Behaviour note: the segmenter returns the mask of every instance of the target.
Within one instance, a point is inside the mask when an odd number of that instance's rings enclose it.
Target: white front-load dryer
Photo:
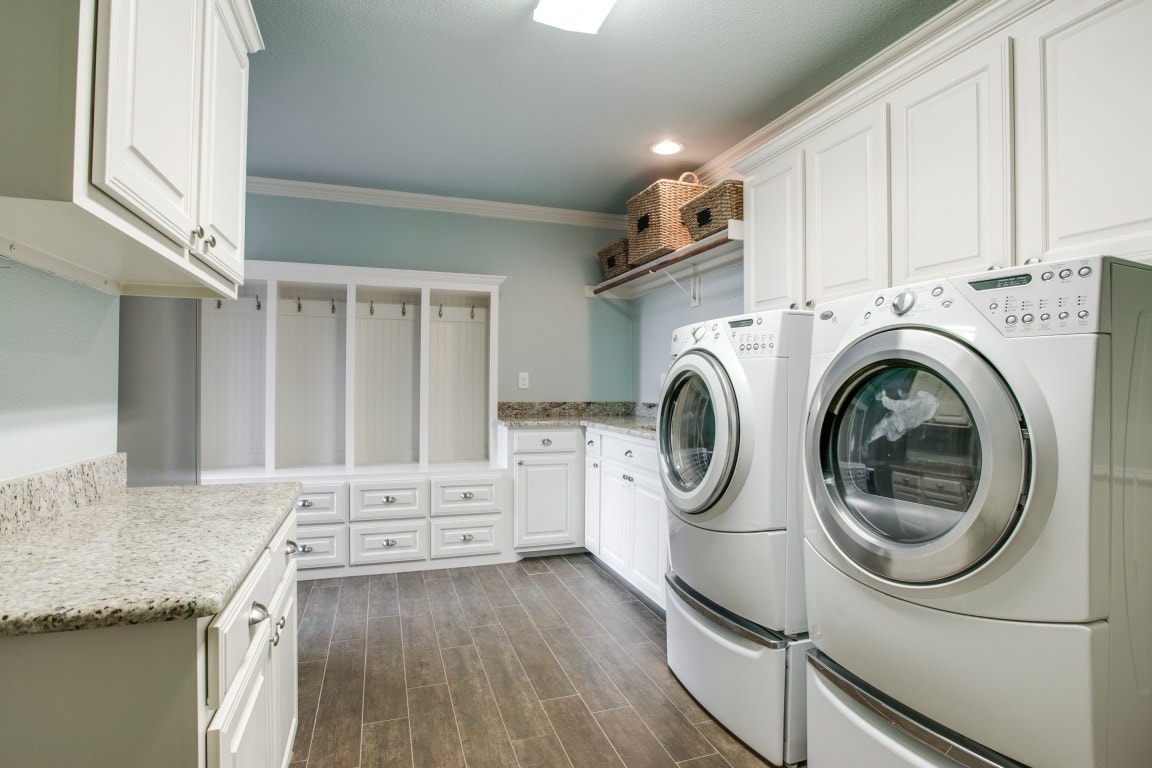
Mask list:
[[[838,664],[842,680],[855,680],[900,711],[922,717],[922,732],[937,730],[966,742],[993,765],[1132,767],[1148,765],[1152,742],[1152,517],[1152,268],[1099,256],[934,281],[821,305],[815,325],[804,455],[806,489],[805,572],[815,677]]]
[[[694,697],[724,726],[776,766],[805,760],[804,654],[811,646],[806,636],[802,560],[803,533],[798,460],[803,421],[812,316],[809,312],[777,311],[723,318],[676,329],[672,339],[671,364],[662,389],[658,427],[658,449],[664,493],[669,508],[670,570],[667,579],[667,650],[669,666]]]

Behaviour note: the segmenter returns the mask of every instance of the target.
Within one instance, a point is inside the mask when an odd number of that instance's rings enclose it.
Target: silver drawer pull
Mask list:
[[[384,540],[385,547],[394,547],[398,542],[394,539],[389,538]]]
[[[280,641],[281,632],[278,629],[270,640],[273,647],[277,647]]]
[[[633,457],[633,451],[630,449],[626,451],[624,455],[629,458]]]
[[[299,554],[311,553],[313,550],[312,546],[307,544],[301,545],[291,539],[286,542],[285,554],[289,556]]]
[[[268,619],[270,615],[266,607],[259,602],[255,601],[252,604],[248,622],[250,626],[258,624]]]
[[[544,446],[551,446],[553,441],[549,438],[544,438],[539,442]]]
[[[298,506],[302,508],[311,508],[314,504],[312,500],[308,499],[302,499],[298,501]]]
[[[286,616],[281,616],[279,620],[277,621],[276,625],[278,629],[283,629],[286,625]]]
[[[390,495],[386,495],[383,500],[387,504],[393,504],[397,502],[397,497]]]
[[[299,545],[301,554],[311,554],[314,550],[313,545],[303,544]]]
[[[468,542],[473,541],[474,537],[471,533],[465,533],[460,535],[460,540],[464,542]]]
[[[460,494],[460,497],[465,500],[470,500],[474,498],[474,493],[470,491],[465,491]]]

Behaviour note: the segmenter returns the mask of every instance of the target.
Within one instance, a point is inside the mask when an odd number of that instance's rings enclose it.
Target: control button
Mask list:
[[[1092,268],[1088,266],[1082,266],[1078,271],[1079,276],[1086,277],[1092,274]]]
[[[1041,321],[1048,321],[1050,318],[1050,314],[1048,313],[1042,313],[1040,317]]]
[[[773,349],[774,347],[774,343],[769,343],[767,346],[768,349]]]
[[[718,325],[715,323],[712,325],[712,329],[713,331],[717,330]]]
[[[864,318],[866,320],[870,319],[871,315],[871,312],[869,311],[865,313]]]
[[[1045,271],[1041,276],[1042,281],[1049,281],[1054,277],[1054,273],[1051,271]]]
[[[1017,317],[1014,315],[1010,315],[1005,318],[1006,324],[1011,326],[1017,324]]]
[[[745,351],[746,347],[746,345],[744,344],[740,344],[739,349],[741,351]]]
[[[884,300],[883,296],[878,296],[875,301],[875,306],[879,306],[883,305],[884,301]]]
[[[1027,324],[1033,322],[1034,318],[1033,314],[1024,314],[1021,318],[1023,322]]]
[[[762,324],[763,320],[763,318],[762,317],[758,317],[756,320],[757,325]]]
[[[706,329],[702,326],[698,326],[692,330],[692,335],[695,341],[700,341],[706,334]]]
[[[1059,313],[1058,317],[1060,320],[1064,320],[1068,318],[1069,314],[1069,313],[1065,311]]]
[[[715,333],[714,335],[714,339],[717,340],[720,338],[721,334],[719,333]]]
[[[1059,275],[1061,279],[1069,279],[1073,273],[1071,269],[1065,268],[1060,271]]]
[[[989,304],[989,309],[995,311],[1000,306],[996,303],[994,302]]]
[[[931,290],[931,295],[935,297],[942,295],[944,289],[940,286],[936,286]]]
[[[760,346],[757,342],[756,344],[753,344],[753,349],[755,350],[759,350]]]
[[[905,290],[898,294],[892,302],[892,310],[895,315],[902,316],[912,309],[916,301],[916,294],[910,290]]]
[[[1085,319],[1089,316],[1089,312],[1086,310],[1080,310],[1078,313],[1078,317],[1081,319]]]
[[[953,302],[949,299],[950,300],[945,300],[941,303],[943,308],[947,308],[951,307]]]

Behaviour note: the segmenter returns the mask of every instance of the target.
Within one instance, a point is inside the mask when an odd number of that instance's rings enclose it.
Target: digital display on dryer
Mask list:
[[[1008,276],[975,281],[971,281],[969,284],[972,288],[978,291],[1007,288],[1025,285],[1029,284],[1032,280],[1032,275],[1025,273]]]
[[[751,317],[739,320],[729,321],[729,326],[732,328],[736,328],[747,327],[753,325],[753,321]]]

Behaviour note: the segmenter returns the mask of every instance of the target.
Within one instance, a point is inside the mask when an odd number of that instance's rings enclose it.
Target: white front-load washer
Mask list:
[[[671,363],[662,388],[658,426],[658,447],[662,482],[669,510],[670,562],[667,595],[668,663],[684,685],[717,720],[773,764],[791,764],[804,760],[804,654],[808,647],[804,605],[799,460],[808,369],[812,315],[802,311],[774,311],[723,318],[680,328],[673,333]]]
[[[1028,266],[889,289],[822,305],[815,324],[804,456],[806,487],[805,568],[815,679],[853,681],[916,722],[924,744],[942,744],[939,734],[963,742],[989,765],[1146,767],[1152,753],[1152,451],[1152,267],[1104,257]],[[822,684],[812,690],[814,712],[829,721],[836,687]],[[812,768],[832,768],[815,750]],[[812,732],[811,740],[846,736]],[[939,766],[957,762],[941,755]]]

